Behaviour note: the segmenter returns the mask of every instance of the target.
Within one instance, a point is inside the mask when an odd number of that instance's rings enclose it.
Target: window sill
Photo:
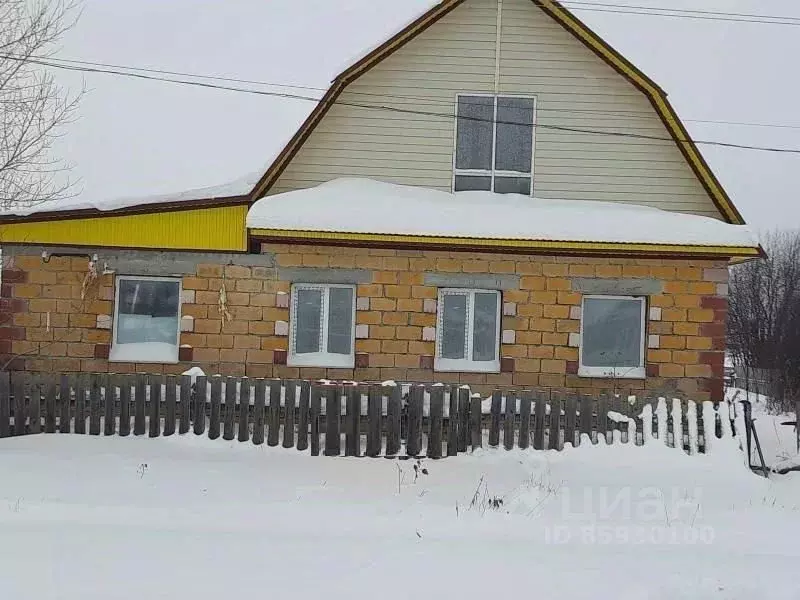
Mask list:
[[[495,361],[476,361],[449,359],[435,358],[434,363],[434,372],[451,372],[474,373],[501,373],[501,364],[499,360]]]
[[[179,347],[168,344],[158,343],[140,343],[138,344],[123,344],[112,346],[109,356],[108,362],[119,362],[149,364],[179,364]]]
[[[343,355],[323,353],[312,353],[314,354],[289,355],[287,359],[287,366],[294,367],[336,368],[352,369],[355,368],[355,355]]]
[[[578,376],[584,378],[611,379],[638,379],[642,380],[647,379],[645,367],[612,368],[600,367],[586,367],[580,366],[578,372]]]

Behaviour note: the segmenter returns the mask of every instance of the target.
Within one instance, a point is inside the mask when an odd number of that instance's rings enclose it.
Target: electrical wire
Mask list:
[[[458,119],[515,126],[583,134],[654,141],[677,142],[775,153],[800,154],[800,149],[734,143],[712,140],[682,139],[629,132],[584,128],[550,124],[528,123],[488,119],[459,115]],[[73,66],[36,58],[23,58],[0,54],[0,58],[15,60],[26,60],[33,64],[72,71],[113,75],[151,81],[157,81],[189,86],[287,99],[293,99],[319,103],[322,98],[313,96],[222,85],[207,82],[183,80],[102,68]],[[363,109],[441,118],[451,120],[456,118],[456,114],[449,112],[434,112],[376,104],[369,104],[337,100],[336,104]]]

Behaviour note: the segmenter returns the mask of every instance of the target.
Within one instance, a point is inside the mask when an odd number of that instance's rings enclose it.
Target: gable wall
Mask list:
[[[615,137],[546,129],[550,126],[614,131],[669,138],[668,132],[644,95],[528,0],[504,0],[498,89],[500,93],[536,95],[538,105],[533,192],[537,197],[613,201],[648,205],[669,210],[719,217],[719,213],[676,146],[674,142]],[[456,93],[475,92],[492,93],[495,89],[497,0],[469,0],[347,87],[269,193],[273,194],[311,186],[342,176],[357,176],[451,191]],[[358,107],[351,104],[372,105],[432,113],[421,115]]]

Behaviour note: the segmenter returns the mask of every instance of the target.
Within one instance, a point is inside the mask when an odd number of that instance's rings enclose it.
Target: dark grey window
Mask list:
[[[478,190],[531,195],[533,188],[533,150],[535,115],[535,99],[514,97],[474,96],[463,95],[458,97],[454,191],[471,191]]]

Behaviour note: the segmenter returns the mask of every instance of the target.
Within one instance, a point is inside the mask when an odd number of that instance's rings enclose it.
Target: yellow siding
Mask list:
[[[534,193],[537,197],[609,201],[647,205],[668,210],[719,217],[719,212],[674,142],[607,136],[546,129],[550,126],[619,132],[669,138],[669,133],[644,95],[529,0],[503,0],[498,92],[537,96],[539,130],[535,132]],[[495,89],[498,0],[469,0],[348,86],[271,189],[271,194],[313,186],[341,176],[358,176],[449,191],[452,184],[455,94],[473,92],[492,93]],[[438,114],[420,115],[351,106],[347,104],[377,105]]]
[[[89,218],[39,221],[0,224],[0,244],[70,245],[188,250],[230,251],[246,251],[246,222],[247,206],[230,206],[213,208],[115,216],[101,216]]]

